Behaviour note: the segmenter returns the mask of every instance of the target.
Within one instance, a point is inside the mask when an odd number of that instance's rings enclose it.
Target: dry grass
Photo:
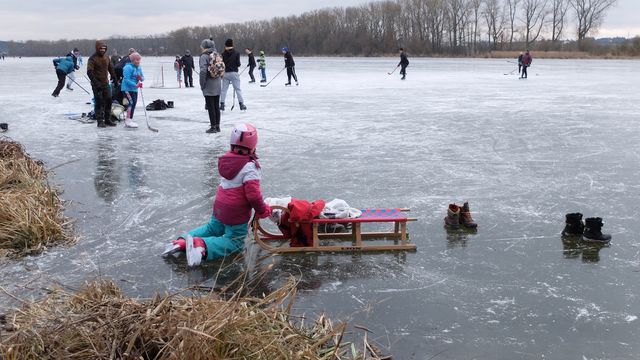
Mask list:
[[[345,323],[335,325],[323,315],[305,327],[303,319],[293,320],[290,311],[295,297],[296,281],[292,278],[282,288],[262,298],[240,297],[240,291],[230,294],[228,299],[222,300],[214,293],[201,297],[176,294],[144,300],[125,297],[113,282],[105,281],[90,283],[77,293],[68,293],[58,289],[39,302],[25,302],[22,308],[0,319],[0,358],[8,360],[37,359],[267,359],[381,359],[391,357],[379,357],[365,339],[363,352],[356,352],[353,345],[341,344]]]
[[[25,153],[21,145],[7,138],[1,138],[0,143],[0,257],[15,257],[38,253],[50,245],[60,243],[68,243],[74,241],[67,235],[68,223],[62,214],[63,206],[56,190],[50,187],[47,181],[47,173],[42,163],[33,159]]]

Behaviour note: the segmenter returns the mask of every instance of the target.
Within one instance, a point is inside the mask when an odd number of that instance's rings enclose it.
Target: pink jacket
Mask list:
[[[227,152],[218,159],[218,169],[219,173],[222,177],[213,205],[213,215],[221,222],[227,225],[237,225],[249,222],[252,208],[254,208],[258,217],[265,217],[269,215],[270,209],[263,199],[260,187],[260,166],[255,156],[243,155]]]

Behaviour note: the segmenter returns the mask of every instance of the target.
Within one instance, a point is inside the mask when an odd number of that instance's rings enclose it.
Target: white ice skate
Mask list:
[[[194,247],[194,240],[191,235],[187,235],[186,242],[186,250],[187,260],[188,266],[196,266],[201,263],[204,249],[201,247]]]
[[[129,128],[133,128],[134,129],[139,127],[137,123],[130,119],[126,119],[125,122],[125,127]]]

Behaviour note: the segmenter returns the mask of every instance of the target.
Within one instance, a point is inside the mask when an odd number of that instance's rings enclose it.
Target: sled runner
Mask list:
[[[310,226],[312,234],[306,246],[273,246],[267,243],[279,240],[288,240],[287,236],[270,232],[263,227],[257,217],[253,221],[253,231],[255,240],[261,248],[270,252],[278,253],[301,252],[342,252],[410,250],[416,251],[416,245],[408,242],[407,222],[418,220],[414,218],[410,218],[406,216],[407,209],[392,208],[390,209],[362,209],[362,215],[357,218],[315,218],[308,222],[292,223],[298,226]],[[393,231],[372,231],[366,232],[361,229],[366,223],[393,223]],[[344,232],[324,233],[320,231],[324,225],[325,229],[329,224],[350,224],[350,231]],[[365,240],[390,240],[394,243],[381,243],[365,244]],[[288,212],[287,208],[279,206],[271,206],[272,210],[277,209]],[[351,244],[343,244],[351,240]]]

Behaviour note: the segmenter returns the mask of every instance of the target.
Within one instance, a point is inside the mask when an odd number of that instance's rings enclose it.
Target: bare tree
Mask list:
[[[472,20],[471,39],[472,53],[475,53],[477,50],[478,37],[479,29],[479,24],[481,12],[481,8],[484,0],[470,0],[470,10],[471,14],[470,15]]]
[[[517,12],[518,5],[520,2],[520,0],[506,0],[509,11],[510,30],[509,43],[509,47],[511,48],[512,46],[514,35],[516,31],[515,27],[515,23]]]
[[[549,12],[547,8],[548,0],[523,0],[523,11],[524,19],[523,17],[525,37],[525,47],[529,47],[530,42],[534,41],[538,38],[542,28],[545,24],[545,20]]]
[[[505,17],[505,13],[504,8],[498,0],[485,0],[485,5],[483,13],[487,26],[488,33],[490,38],[493,42],[492,48],[497,50],[497,44],[499,39],[501,39],[504,33]]]
[[[566,15],[569,5],[568,0],[552,0],[552,30],[551,28],[552,41],[555,42],[559,41],[561,37],[563,32],[566,19]]]
[[[568,0],[575,11],[577,22],[577,35],[580,46],[589,32],[594,31],[599,27],[604,19],[606,11],[611,7],[617,3],[617,0]]]

